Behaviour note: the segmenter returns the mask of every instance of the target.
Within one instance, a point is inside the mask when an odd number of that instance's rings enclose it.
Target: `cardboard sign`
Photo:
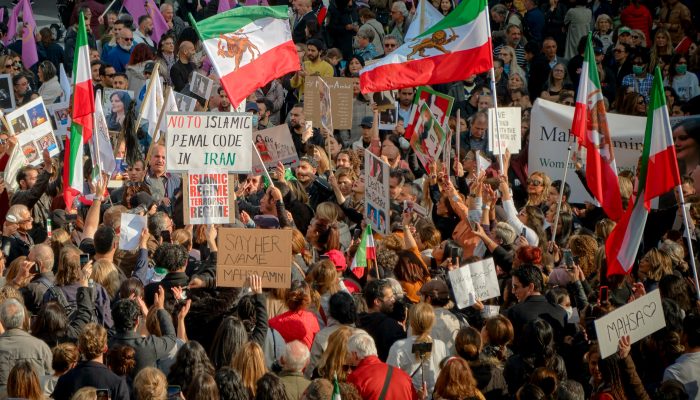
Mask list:
[[[389,199],[389,180],[390,166],[374,155],[369,150],[365,150],[364,178],[365,182],[365,217],[373,230],[384,235],[389,235],[390,208]]]
[[[210,171],[237,173],[250,173],[252,166],[252,115],[244,113],[179,113],[167,113],[166,165],[169,172]]]
[[[185,225],[194,225],[225,224],[235,222],[235,178],[233,174],[223,173],[207,173],[199,172],[195,173],[183,174],[183,182],[186,186],[183,192],[184,197],[183,202],[188,206],[183,208]]]
[[[46,149],[53,158],[58,155],[60,151],[47,111],[42,98],[38,97],[12,112],[7,114],[6,118],[10,128],[10,135],[17,135],[18,143],[26,159],[28,164],[36,166],[43,162],[42,153]]]
[[[206,100],[208,100],[211,95],[213,88],[214,81],[203,75],[197,72],[193,72],[189,86],[190,92]]]
[[[438,160],[440,154],[445,144],[446,136],[442,126],[432,113],[427,103],[423,103],[420,107],[421,111],[416,123],[415,133],[411,136],[410,145],[414,152],[426,171],[430,173],[430,164],[434,161]]]
[[[253,229],[223,228],[218,230],[218,246],[219,250],[217,262],[217,286],[224,287],[242,287],[247,277],[251,275],[258,274],[262,279],[263,288],[289,288],[291,284],[292,244],[292,230],[284,229]]]
[[[646,295],[613,311],[606,315],[594,321],[596,332],[600,347],[601,357],[605,358],[615,353],[618,348],[619,339],[623,336],[630,336],[631,344],[636,342],[666,326],[662,303],[659,290],[654,290]]]
[[[496,129],[496,111],[493,107],[489,109],[488,133],[488,150],[497,155],[504,154],[507,148],[511,154],[518,154],[521,148],[521,107],[504,107],[498,109],[498,122],[500,134],[500,146],[498,143],[498,137]]]
[[[147,225],[147,218],[141,215],[126,213],[127,212],[121,214],[121,223],[119,243],[119,249],[129,251],[138,249],[139,242],[143,229],[145,229]]]
[[[410,117],[406,127],[404,136],[408,139],[412,139],[415,129],[418,129],[418,122],[422,112],[421,108],[423,103],[427,104],[431,112],[438,122],[441,127],[445,127],[448,121],[454,102],[454,98],[424,86],[418,88],[414,99]]]
[[[455,270],[449,271],[449,275],[457,307],[461,309],[475,304],[477,300],[485,300],[496,297],[500,295],[500,291],[494,262],[492,257],[478,262],[465,265]]]
[[[253,173],[261,175],[266,167],[270,173],[274,170],[278,162],[282,162],[286,168],[296,168],[299,164],[299,157],[296,151],[290,131],[287,124],[283,124],[278,126],[255,132],[253,145],[256,146],[261,156],[264,166],[257,157],[253,157]]]
[[[321,78],[317,76],[306,76],[304,84],[304,113],[307,121],[312,121],[314,129],[322,126],[321,120],[320,89],[323,85],[321,81],[325,82],[330,91],[330,102],[332,103],[331,114],[334,129],[352,129],[353,125],[352,115],[353,105],[353,83],[356,78]]]

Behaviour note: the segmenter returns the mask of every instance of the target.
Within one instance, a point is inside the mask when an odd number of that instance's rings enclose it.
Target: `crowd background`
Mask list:
[[[135,157],[126,132],[156,64],[165,84],[198,100],[194,109],[227,112],[231,106],[187,17],[201,20],[217,13],[219,0],[163,2],[158,6],[171,31],[154,43],[152,19],[148,15],[135,20],[116,3],[101,17],[108,5],[96,0],[80,2],[61,0],[56,3],[63,26],[41,29],[37,38],[40,62],[28,69],[21,64],[21,39],[2,48],[0,71],[11,75],[17,107],[39,96],[50,105],[65,95],[56,75],[61,63],[71,72],[79,11],[86,16],[94,88],[132,90],[139,98],[111,97],[117,109],[109,118],[116,158],[129,159],[120,187],[107,189],[107,178],[85,184],[94,199],[66,206],[62,200],[61,161],[46,154],[40,167],[23,167],[16,178],[19,189],[12,193],[0,181],[0,218],[3,222],[0,267],[0,396],[13,398],[96,399],[107,391],[111,399],[330,399],[335,391],[344,399],[700,399],[700,315],[688,257],[688,243],[695,245],[700,211],[700,121],[691,115],[698,114],[700,59],[698,28],[700,1],[506,0],[489,4],[494,50],[495,83],[485,74],[433,88],[454,97],[462,119],[452,144],[450,169],[438,162],[427,175],[403,136],[416,88],[398,89],[399,121],[394,130],[378,130],[375,103],[360,91],[358,75],[364,65],[400,47],[417,11],[415,2],[293,0],[290,6],[290,26],[302,69],[272,81],[249,96],[245,105],[258,130],[288,123],[300,162],[295,170],[273,170],[274,187],[258,175],[241,176],[237,186],[237,227],[293,230],[292,285],[287,289],[263,289],[260,277],[252,276],[244,288],[216,288],[217,226],[184,226],[182,178],[167,171],[165,146],[152,144],[150,159]],[[527,151],[532,103],[538,98],[574,106],[587,32],[592,31],[595,60],[609,112],[645,117],[654,67],[662,69],[669,114],[686,117],[672,130],[693,237],[684,239],[681,206],[671,192],[651,215],[637,262],[629,275],[607,276],[604,243],[615,224],[594,204],[569,204],[569,185],[528,167]],[[657,288],[662,296],[666,327],[636,343],[623,338],[615,355],[602,359],[592,321]],[[376,236],[376,262],[369,268],[350,268],[363,230],[365,148],[390,164],[390,236]],[[306,129],[301,93],[306,76],[354,78],[352,130],[332,132]],[[489,256],[495,261],[502,296],[458,310],[447,271]],[[522,152],[506,158],[502,169],[487,149],[487,113],[496,98],[499,104],[522,107]],[[137,251],[119,250],[121,213],[141,213],[149,217]],[[210,99],[191,94],[188,84],[194,70],[216,81]],[[634,193],[635,176],[622,172],[618,179],[625,207]],[[0,131],[0,171],[18,140]],[[455,7],[451,0],[435,0],[431,4],[445,16]],[[477,174],[476,159],[481,155],[494,161],[486,173]],[[418,215],[405,205],[423,205],[428,215]],[[563,203],[557,215],[557,201],[563,184]],[[0,33],[7,36],[8,9]],[[579,163],[575,179],[586,179]],[[456,116],[451,115],[448,127],[456,130]]]

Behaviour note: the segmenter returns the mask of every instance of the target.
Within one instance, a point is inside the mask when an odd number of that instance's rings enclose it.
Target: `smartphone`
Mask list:
[[[190,289],[185,287],[185,288],[182,289],[182,293],[181,300],[187,300],[190,296],[189,297],[190,291]]]
[[[562,252],[563,259],[565,266],[566,264],[567,269],[573,269],[574,263],[573,254],[572,256],[571,250],[567,249],[563,249]]]
[[[428,353],[432,351],[432,342],[421,342],[417,343],[412,344],[412,353],[422,355]]]
[[[29,272],[32,274],[38,274],[40,273],[38,264],[34,263],[33,264],[30,268]]]
[[[177,400],[181,399],[181,387],[178,385],[169,385],[167,391],[168,400]]]
[[[96,389],[96,399],[99,400],[109,400],[110,398],[110,393],[109,389]]]
[[[609,302],[609,290],[608,286],[601,286],[599,290],[599,303],[605,302]]]
[[[360,228],[356,228],[353,233],[352,240],[356,240],[360,238],[362,231],[362,229]]]
[[[166,230],[162,230],[160,235],[163,241],[163,243],[170,243],[172,242],[171,235],[170,231]]]
[[[81,254],[80,255],[80,263],[81,267],[85,266],[90,260],[90,258],[89,254],[83,253]]]
[[[526,227],[523,227],[521,232],[521,236],[524,237],[526,237],[526,231],[527,231]]]
[[[458,262],[458,249],[454,248],[451,248],[450,253],[451,251],[451,261],[453,265],[459,265]]]
[[[312,129],[312,121],[306,121],[305,124],[305,130],[307,131]]]

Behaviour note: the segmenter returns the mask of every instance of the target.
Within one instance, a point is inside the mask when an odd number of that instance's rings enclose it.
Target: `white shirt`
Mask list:
[[[687,393],[688,393],[689,399],[700,400],[700,391],[698,387],[700,380],[700,352],[696,352],[694,353],[687,353],[680,356],[675,363],[668,367],[665,371],[663,377],[663,382],[672,379],[677,380],[683,384]]]

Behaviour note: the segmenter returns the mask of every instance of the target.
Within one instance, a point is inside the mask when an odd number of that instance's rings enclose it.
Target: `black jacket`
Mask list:
[[[30,249],[34,246],[34,242],[31,236],[27,236],[26,242],[17,232],[10,236],[2,236],[2,251],[6,258],[6,262],[8,266],[15,259],[21,256],[28,256]]]
[[[374,339],[378,353],[378,357],[381,361],[386,362],[390,348],[397,341],[406,338],[406,333],[398,321],[381,312],[371,312],[369,313],[361,313],[358,317],[357,327],[368,332],[370,336]]]
[[[566,311],[562,308],[552,304],[546,299],[544,295],[532,295],[522,302],[508,309],[507,315],[513,326],[516,338],[520,337],[524,326],[528,323],[538,318],[544,319],[551,325],[555,333],[555,338],[562,339],[562,335],[566,324]]]
[[[154,282],[147,285],[144,290],[145,292],[144,300],[149,307],[153,305],[154,295],[158,290],[158,286],[163,286],[165,293],[166,307],[170,304],[175,302],[171,289],[174,287],[186,287],[189,282],[189,278],[185,272],[170,272],[159,282]]]
[[[79,363],[76,367],[70,370],[64,375],[59,378],[52,396],[56,400],[69,400],[76,391],[83,387],[89,386],[97,388],[110,390],[110,399],[115,400],[129,400],[130,398],[128,385],[125,378],[117,375],[111,371],[103,364],[93,361],[85,361]]]

